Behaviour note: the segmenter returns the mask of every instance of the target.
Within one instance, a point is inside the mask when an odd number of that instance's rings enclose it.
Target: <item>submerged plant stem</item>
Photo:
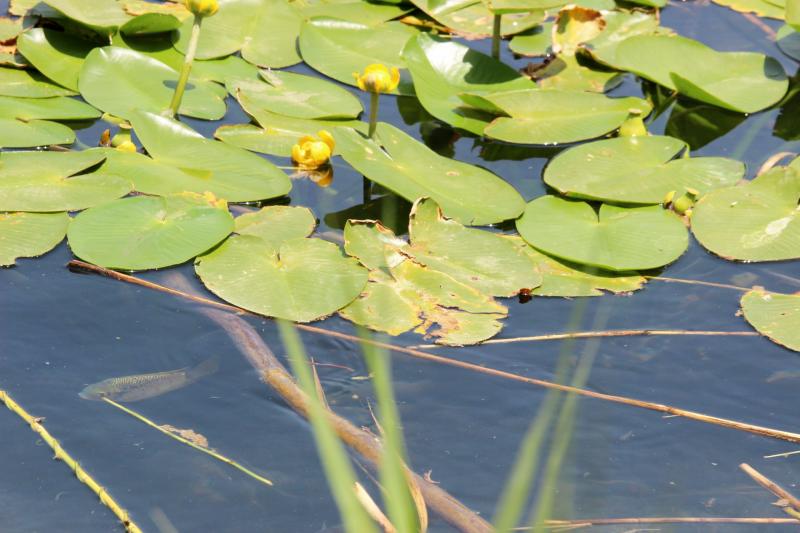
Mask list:
[[[493,20],[492,46],[491,50],[491,54],[493,58],[499,60],[500,56],[501,27],[502,14],[495,14]]]
[[[195,14],[191,33],[184,61],[176,87],[169,108],[169,116],[173,117],[177,115],[186,86],[191,73],[192,65],[196,53],[199,40],[201,25],[203,17]]]
[[[176,440],[191,447],[209,455],[214,458],[235,468],[266,485],[272,486],[273,484],[270,480],[259,475],[243,466],[237,462],[222,455],[210,449],[194,443],[193,442],[163,428],[137,412],[116,402],[108,398],[102,398],[105,402],[110,404],[147,425]]]
[[[0,390],[0,400],[13,412],[29,424],[31,429],[39,435],[42,439],[54,452],[54,458],[63,461],[74,473],[78,480],[88,486],[99,498],[101,502],[109,508],[120,521],[129,533],[142,533],[141,529],[132,521],[127,511],[119,505],[99,483],[81,467],[79,463],[62,448],[60,444],[43,426],[40,419],[31,415],[12,399],[6,391]]]
[[[371,140],[375,140],[375,136],[376,132],[379,104],[379,96],[380,96],[378,92],[372,91],[374,92],[370,92],[370,101],[369,124],[368,134]]]
[[[628,397],[597,392],[556,383],[446,357],[420,350],[372,340],[362,340],[355,336],[306,324],[295,324],[299,329],[345,340],[356,343],[364,342],[396,352],[405,354],[421,359],[497,377],[541,387],[575,393],[580,395],[597,399],[641,408],[750,433],[796,443],[800,443],[800,434],[718,417],[654,402],[640,400]],[[79,272],[90,272],[121,281],[153,289],[235,314],[246,314],[264,319],[265,317],[238,307],[191,294],[132,276],[77,260],[71,260],[67,265],[72,269]]]

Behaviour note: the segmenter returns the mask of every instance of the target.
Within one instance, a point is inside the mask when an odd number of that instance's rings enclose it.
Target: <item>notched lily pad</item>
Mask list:
[[[16,213],[0,213],[0,266],[13,266],[17,258],[39,256],[49,251],[59,244],[65,236],[70,219],[66,213],[33,213],[20,212]]]
[[[748,291],[741,299],[741,306],[745,319],[760,333],[778,344],[795,351],[800,351],[800,294],[784,294],[768,292],[760,289]]]
[[[663,202],[666,195],[673,190],[678,198],[690,188],[702,195],[713,189],[733,185],[743,177],[745,169],[743,163],[731,159],[715,157],[674,158],[688,148],[683,141],[668,136],[641,136],[637,137],[622,137],[592,142],[571,148],[559,154],[547,166],[544,172],[544,181],[550,186],[570,197],[619,203],[644,204],[658,204]]]
[[[316,227],[316,219],[311,210],[305,207],[281,206],[268,206],[258,211],[241,215],[235,219],[235,232],[240,235],[254,235],[277,248],[284,241],[294,238],[302,238],[310,236]]]
[[[777,167],[742,185],[717,190],[708,194],[695,205],[692,216],[692,231],[699,242],[710,251],[727,259],[747,261],[773,261],[800,258],[800,171],[791,167]]]

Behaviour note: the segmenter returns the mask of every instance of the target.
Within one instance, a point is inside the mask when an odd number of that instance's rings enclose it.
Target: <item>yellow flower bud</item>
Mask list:
[[[619,133],[620,137],[628,137],[645,136],[649,134],[641,116],[635,115],[630,117],[619,127]]]
[[[129,140],[125,140],[116,146],[116,150],[127,152],[136,152],[137,148],[135,144]]]
[[[365,68],[363,74],[353,73],[357,83],[358,87],[362,90],[374,93],[387,93],[392,91],[397,88],[400,80],[400,75],[397,67],[388,68],[382,64],[371,64]]]
[[[299,168],[306,169],[315,169],[327,164],[333,152],[335,145],[334,139],[330,133],[324,130],[318,132],[318,137],[309,136],[305,136],[299,139],[298,143],[292,147],[292,159]]]
[[[219,6],[217,0],[185,0],[185,4],[188,10],[197,16],[206,17],[214,15],[218,10]]]

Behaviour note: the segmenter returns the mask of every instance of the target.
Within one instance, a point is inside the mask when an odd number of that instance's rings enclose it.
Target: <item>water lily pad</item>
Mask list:
[[[614,68],[633,72],[638,75],[691,98],[743,113],[755,112],[770,106],[779,101],[787,91],[788,83],[786,75],[780,64],[774,59],[759,53],[745,52],[719,52],[697,41],[680,36],[642,35],[626,39],[610,53],[606,50],[594,50],[593,55]]]
[[[121,118],[129,119],[136,110],[160,113],[168,108],[178,79],[178,72],[166,65],[141,53],[125,48],[110,46],[95,49],[87,56],[80,74],[79,84],[82,96],[90,103],[106,112]],[[208,82],[194,81],[186,90],[179,110],[179,114],[210,120],[215,120],[223,117],[226,110],[224,101]]]
[[[290,157],[292,148],[303,135],[315,135],[321,129],[331,131],[337,127],[344,127],[355,128],[363,133],[367,132],[367,124],[358,120],[329,121],[298,119],[270,113],[264,113],[260,116],[264,121],[264,128],[249,124],[225,125],[216,130],[215,137],[226,143],[251,151],[283,157]]]
[[[39,256],[51,250],[64,239],[70,219],[66,213],[0,213],[0,266],[12,266],[17,258]]]
[[[410,26],[397,22],[389,22],[376,26],[367,26],[332,18],[316,18],[305,22],[300,32],[299,45],[303,60],[310,66],[321,73],[343,83],[353,86],[357,85],[353,73],[363,71],[366,66],[379,62],[389,67],[406,68],[400,54],[407,41],[419,32]],[[401,81],[395,93],[413,96],[414,90],[405,74],[401,70]]]
[[[24,29],[23,23],[23,19],[14,19],[6,17],[0,17],[0,42],[4,43],[12,40],[18,36]]]
[[[129,21],[131,17],[126,14],[118,2],[114,0],[92,0],[92,2],[86,2],[82,0],[43,0],[44,3],[64,16],[96,31],[104,35],[111,35],[122,25]]]
[[[445,2],[434,0],[412,0],[413,4],[441,24],[459,34],[473,39],[489,37],[492,33],[493,13],[483,2],[474,0],[452,0]],[[544,0],[540,2],[529,2],[537,8],[528,12],[521,12],[503,16],[501,20],[501,34],[505,36],[515,34],[528,29],[541,22],[544,17],[543,9],[549,8],[561,4],[557,1]]]
[[[131,191],[131,183],[124,179],[104,172],[80,173],[102,161],[103,157],[100,153],[80,152],[35,152],[13,152],[3,153],[0,157],[0,211],[26,211],[39,212],[70,211],[82,209],[103,203],[124,196]]]
[[[692,213],[692,231],[701,244],[714,253],[728,259],[748,261],[770,261],[800,258],[800,209],[797,204],[800,199],[800,172],[790,167],[779,167],[757,177],[746,184],[712,191],[697,203]]]
[[[254,235],[241,235],[231,238],[218,248],[197,260],[196,271],[207,288],[230,303],[261,314],[301,322],[308,322],[328,316],[349,303],[361,292],[367,282],[367,271],[353,259],[344,257],[337,245],[318,239],[292,238],[276,246]]]
[[[589,203],[566,200],[553,196],[543,196],[529,203],[523,215],[517,222],[517,228],[520,234],[529,244],[550,255],[573,262],[614,271],[631,271],[657,268],[675,261],[688,247],[688,234],[680,219],[673,213],[657,206],[632,208],[625,208],[603,204],[597,213]]]
[[[47,98],[59,96],[69,96],[77,93],[65,87],[53,83],[37,72],[12,68],[0,67],[0,96],[20,97],[29,98]]]
[[[403,57],[413,79],[417,96],[423,106],[431,115],[451,125],[481,135],[493,115],[469,107],[458,97],[462,93],[488,94],[494,92],[530,89],[535,88],[534,83],[520,75],[516,70],[488,56],[459,43],[432,38],[426,34],[421,34],[415,39],[410,40],[403,51]]]
[[[474,106],[503,115],[495,119],[483,130],[486,136],[508,142],[530,144],[547,144],[564,143],[595,138],[617,129],[631,114],[646,115],[651,111],[650,104],[644,100],[632,97],[618,98],[609,98],[602,94],[579,91],[571,91],[551,89],[528,90],[482,94],[463,94],[463,98]]]
[[[319,78],[281,71],[260,71],[264,81],[246,80],[236,80],[228,83],[228,90],[235,96],[241,94],[248,103],[248,110],[258,107],[270,112],[303,119],[344,119],[357,117],[363,110],[360,100],[347,90],[335,84]]]
[[[20,98],[0,96],[0,147],[11,148],[33,147],[55,144],[68,144],[73,142],[75,138],[74,132],[67,126],[42,119],[65,120],[81,120],[97,118],[101,115],[96,109],[81,101],[66,97],[38,98]]]
[[[781,51],[788,56],[796,61],[800,61],[800,31],[796,31],[790,25],[784,25],[779,30],[776,36],[776,43]]]
[[[285,241],[295,238],[302,238],[310,236],[316,227],[316,219],[311,210],[305,207],[282,206],[277,205],[264,207],[258,211],[241,215],[235,219],[235,233],[242,235],[253,235],[260,238],[277,249]]]
[[[640,137],[622,137],[592,142],[571,148],[561,153],[548,164],[544,173],[544,181],[550,186],[570,197],[611,202],[639,204],[658,204],[663,202],[667,193],[674,190],[678,198],[690,188],[704,194],[713,189],[733,185],[743,177],[745,169],[741,162],[725,158],[713,157],[674,158],[688,147],[682,140],[664,136],[644,136]]]
[[[120,153],[108,154],[107,171],[130,179],[138,192],[163,195],[186,190],[201,193],[208,191],[231,202],[243,202],[273,198],[287,194],[291,187],[288,177],[274,165],[265,159],[236,147],[206,138],[177,121],[151,113],[136,113],[131,120],[135,133],[153,159],[134,153]]]
[[[524,207],[524,200],[512,186],[497,176],[482,168],[440,156],[400,130],[386,123],[378,123],[377,130],[382,146],[351,128],[338,128],[334,133],[337,144],[337,151],[349,164],[375,182],[411,201],[421,197],[430,197],[440,205],[447,216],[469,225],[490,224],[517,217]]]
[[[68,230],[68,242],[74,254],[84,260],[108,268],[131,270],[140,270],[162,268],[182,263],[210,249],[228,236],[234,227],[233,219],[223,202],[216,202],[191,192],[165,197],[154,197],[140,196],[116,200],[84,211],[73,219]]]
[[[716,4],[730,8],[738,12],[749,13],[753,13],[759,16],[777,19],[784,19],[784,9],[777,5],[766,0],[713,0]]]
[[[18,49],[33,66],[50,79],[66,88],[74,91],[78,91],[78,79],[85,58],[94,47],[92,43],[75,37],[63,32],[39,28],[35,28],[25,32],[17,41]]]
[[[250,63],[263,67],[282,68],[298,63],[300,59],[296,50],[296,41],[300,28],[301,18],[286,0],[228,0],[220,3],[219,9],[215,16],[204,19],[196,57],[200,59],[211,59],[224,57],[240,51],[243,58]],[[187,48],[192,26],[192,19],[186,19],[178,31],[175,47],[184,54]]]
[[[741,306],[745,319],[760,333],[778,344],[795,351],[800,351],[800,294],[779,294],[758,289],[747,292],[741,299]]]
[[[374,3],[367,1],[336,1],[328,2],[308,3],[302,6],[295,6],[305,19],[320,17],[330,17],[368,26],[375,26],[401,16],[413,10],[413,6],[401,2],[391,3]]]
[[[53,145],[64,145],[74,143],[75,135],[72,129],[67,126],[54,122],[39,120],[26,121],[15,119],[0,118],[0,148],[26,148]]]

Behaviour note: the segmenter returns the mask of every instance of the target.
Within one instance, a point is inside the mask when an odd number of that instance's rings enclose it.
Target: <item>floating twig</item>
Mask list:
[[[212,449],[201,446],[185,438],[158,425],[139,413],[128,408],[109,398],[102,398],[105,402],[110,404],[164,434],[182,443],[209,455],[214,458],[235,468],[266,485],[272,486],[273,484],[270,480],[250,470],[233,460],[220,454]]]
[[[658,403],[622,396],[607,394],[569,386],[450,358],[421,350],[399,346],[374,340],[361,339],[356,336],[305,324],[296,324],[296,328],[357,343],[362,342],[429,361],[456,367],[492,376],[546,388],[570,392],[587,397],[642,408],[741,431],[791,442],[800,443],[800,434],[713,416]],[[146,287],[239,315],[246,314],[263,319],[267,317],[237,307],[194,295],[131,276],[76,260],[71,260],[69,266],[80,271],[93,272],[113,279]],[[749,290],[738,287],[721,285],[725,288],[735,288],[739,290]],[[657,278],[674,282],[676,278]],[[706,285],[711,282],[699,282]]]
[[[55,459],[63,461],[74,473],[78,480],[88,486],[90,490],[96,494],[104,505],[110,509],[129,533],[142,533],[141,529],[132,521],[127,510],[120,506],[102,486],[89,474],[79,464],[42,425],[41,419],[31,415],[12,399],[6,391],[0,390],[0,398],[6,407],[28,423],[33,431],[37,433],[48,446],[53,450]]]
[[[673,283],[691,284],[734,290],[743,292],[747,292],[751,290],[751,288],[715,282],[677,278],[658,276],[643,276],[647,279],[652,280]]]
[[[786,452],[774,454],[763,456],[764,459],[767,459],[783,457],[788,457],[794,455],[800,454],[800,450],[795,450],[797,451]]]
[[[795,519],[800,518],[800,499],[773,481],[768,478],[746,463],[743,463],[738,466],[761,486],[779,498],[778,504],[784,511]]]
[[[689,523],[738,524],[800,524],[800,520],[792,518],[740,517],[632,517],[628,518],[607,518],[563,520],[549,520],[545,522],[546,526],[554,528],[569,527],[586,527],[603,525],[630,524],[672,524]],[[531,527],[520,527],[512,531],[529,531]]]

